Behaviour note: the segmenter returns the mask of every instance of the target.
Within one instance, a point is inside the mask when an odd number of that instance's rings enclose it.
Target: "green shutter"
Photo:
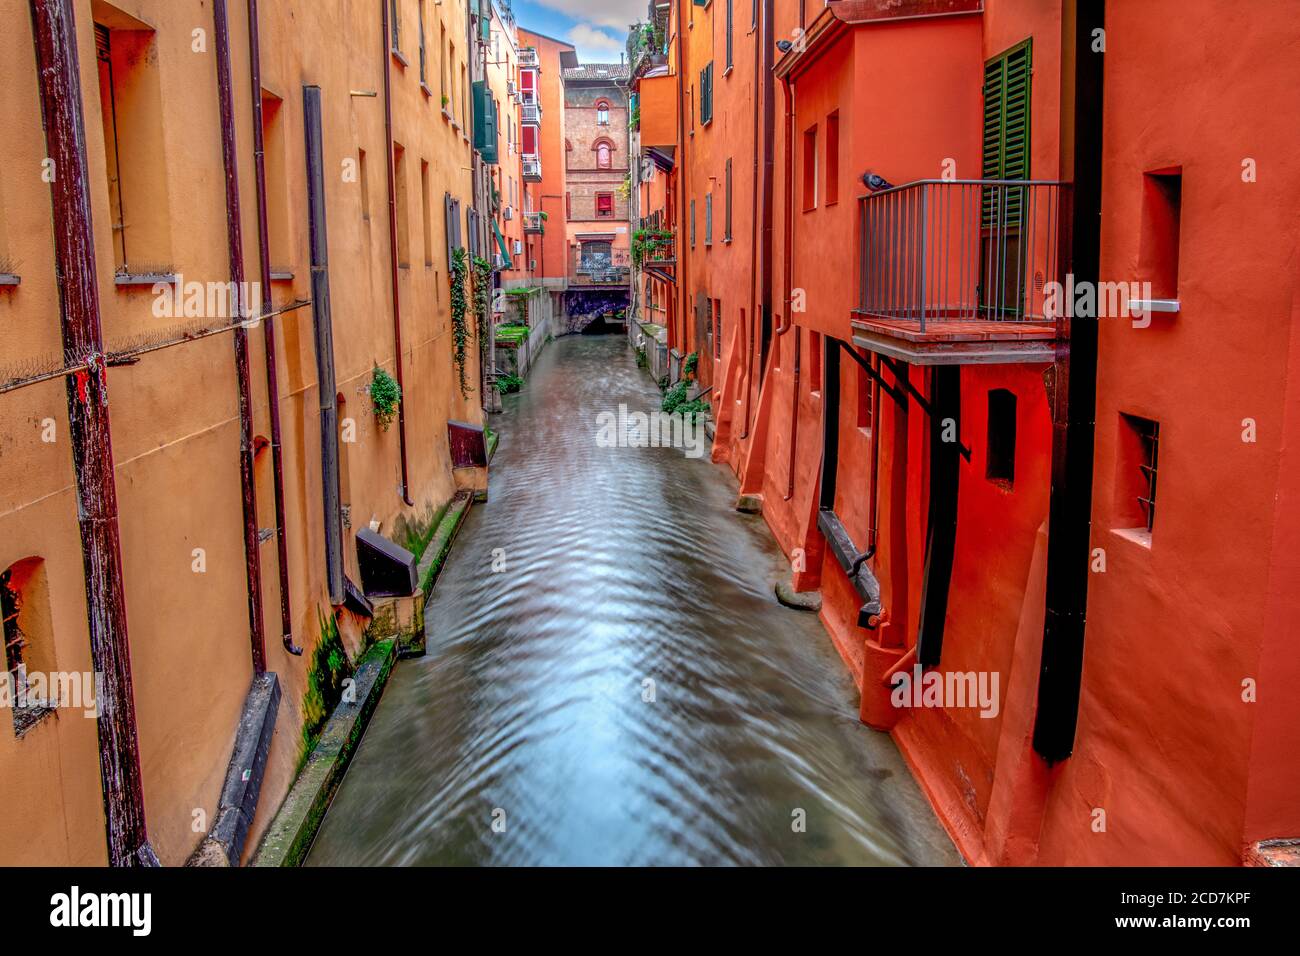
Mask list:
[[[988,179],[1021,180],[1030,178],[1030,101],[1032,54],[1031,41],[1027,40],[985,64],[982,178]],[[1006,190],[1004,221],[1015,222],[1020,218],[1024,190]],[[995,194],[990,189],[983,197],[983,224],[987,227],[993,225]]]
[[[472,93],[474,137],[473,146],[478,151],[484,163],[493,164],[498,163],[498,135],[496,115],[496,105],[491,90],[486,81],[475,81],[472,85]]]

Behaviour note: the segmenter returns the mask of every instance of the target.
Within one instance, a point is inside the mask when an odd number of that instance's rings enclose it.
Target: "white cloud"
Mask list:
[[[625,51],[625,41],[614,37],[602,30],[598,29],[587,23],[578,23],[569,32],[568,38],[577,48],[580,60],[587,62],[617,62],[619,54]]]
[[[614,30],[621,38],[626,36],[628,25],[645,19],[647,12],[647,0],[536,0],[540,5],[566,14],[584,25],[589,24]]]

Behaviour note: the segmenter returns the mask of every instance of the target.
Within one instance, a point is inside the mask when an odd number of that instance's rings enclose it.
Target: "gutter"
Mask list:
[[[293,642],[291,596],[288,564],[281,419],[279,403],[278,364],[273,312],[263,118],[258,0],[248,0],[247,9],[249,26],[250,82],[252,90],[254,156],[259,254],[259,280],[262,291],[262,307],[271,449],[281,616],[282,645],[291,655],[300,656],[304,651]]]
[[[242,323],[233,329],[236,374],[239,397],[240,434],[240,471],[252,664],[255,675],[265,672],[266,665],[261,585],[260,550],[253,465],[252,389],[246,324]],[[248,304],[240,300],[245,284],[240,200],[234,115],[227,0],[214,0],[213,12],[218,94],[221,123],[222,150],[225,180],[228,250],[235,316],[245,319],[252,314]]]

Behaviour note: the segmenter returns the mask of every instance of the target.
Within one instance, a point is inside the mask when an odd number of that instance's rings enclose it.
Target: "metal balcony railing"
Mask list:
[[[522,176],[525,182],[540,182],[542,178],[541,163],[540,159],[536,158],[530,158],[526,156],[522,160]]]
[[[923,333],[928,324],[957,321],[1051,321],[1044,313],[1047,283],[1061,282],[1068,255],[1069,186],[1052,181],[974,180],[924,180],[875,193],[860,199],[859,248],[859,315],[918,324]]]
[[[531,47],[523,47],[519,49],[519,67],[527,69],[533,69],[538,68],[539,64],[538,54],[536,49]]]
[[[525,103],[520,108],[521,123],[528,125],[540,126],[541,122],[541,106],[535,103],[531,104]]]
[[[544,233],[544,222],[541,211],[524,212],[523,224],[525,233]],[[528,173],[525,170],[525,178]]]

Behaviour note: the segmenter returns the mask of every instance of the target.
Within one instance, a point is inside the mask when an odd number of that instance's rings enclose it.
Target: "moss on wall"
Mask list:
[[[299,763],[301,767],[317,744],[324,725],[342,697],[345,680],[353,675],[353,666],[342,643],[336,620],[332,614],[318,613],[320,624],[320,638],[313,652],[302,703],[303,722]]]

